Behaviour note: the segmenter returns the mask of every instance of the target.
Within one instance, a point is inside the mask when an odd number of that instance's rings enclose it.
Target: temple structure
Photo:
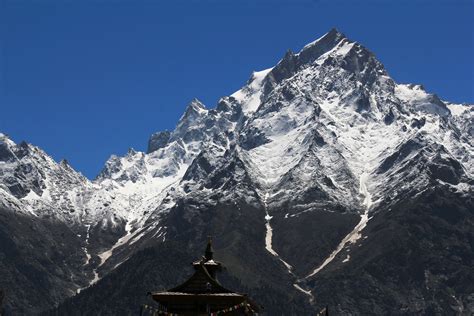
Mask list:
[[[158,303],[158,307],[151,307],[154,311],[158,315],[228,315],[256,315],[260,310],[259,306],[253,302],[247,295],[234,292],[222,286],[216,279],[216,275],[222,268],[222,264],[213,258],[212,241],[210,237],[204,255],[200,260],[193,262],[194,274],[186,281],[182,284],[166,291],[151,293],[152,298]],[[145,309],[150,307],[146,306]]]

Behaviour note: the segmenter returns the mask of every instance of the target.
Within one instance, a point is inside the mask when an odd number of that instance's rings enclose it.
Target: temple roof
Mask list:
[[[216,272],[222,267],[221,263],[213,259],[212,240],[209,238],[205,251],[205,255],[199,260],[192,263],[195,269],[194,274],[186,281],[180,285],[165,291],[151,293],[153,299],[161,305],[166,307],[169,312],[173,312],[180,313],[195,309],[199,304],[203,304],[208,307],[211,311],[222,310],[227,307],[247,302],[251,305],[253,310],[259,311],[259,306],[250,300],[247,295],[234,292],[222,286],[215,277]]]
[[[225,288],[214,278],[210,274],[204,260],[200,260],[199,264],[194,263],[195,268],[195,272],[187,281],[180,285],[174,288],[168,290],[168,292],[174,292],[195,293],[193,294],[202,293],[229,293],[233,292]]]
[[[244,295],[237,293],[214,293],[196,294],[180,292],[168,292],[164,291],[166,292],[158,292],[153,294],[155,294],[163,296],[168,296],[166,295],[173,296],[192,296],[215,297],[241,297]]]

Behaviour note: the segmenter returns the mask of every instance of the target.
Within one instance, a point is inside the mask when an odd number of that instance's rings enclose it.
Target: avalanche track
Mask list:
[[[371,195],[367,188],[368,172],[363,172],[360,177],[360,181],[359,192],[364,198],[362,203],[365,209],[358,224],[354,228],[348,235],[346,235],[334,251],[324,260],[322,264],[305,277],[310,278],[318,273],[331,262],[332,262],[337,255],[345,248],[348,243],[353,244],[357,242],[361,237],[361,232],[366,226],[369,219],[368,214],[371,207],[373,203]],[[346,262],[350,259],[346,258],[344,262]]]
[[[266,228],[265,243],[265,247],[268,252],[280,260],[284,265],[287,269],[288,273],[294,277],[297,278],[293,271],[293,267],[283,259],[279,255],[272,247],[272,243],[273,231],[270,222],[272,218],[269,214],[268,209],[268,205],[267,200],[269,195],[267,192],[264,196],[263,201],[265,212]],[[300,279],[297,279],[293,286],[299,291],[308,296],[310,304],[314,303],[314,297],[310,290],[303,289],[304,284],[304,280]]]
[[[293,275],[292,271],[293,267],[280,257],[278,253],[273,249],[272,244],[272,234],[273,236],[272,228],[270,222],[271,218],[273,217],[269,215],[267,205],[268,193],[266,193],[264,197],[263,202],[266,214],[265,218],[266,222],[266,227],[265,246],[266,250],[271,254],[276,257],[284,264],[287,269],[289,273]]]

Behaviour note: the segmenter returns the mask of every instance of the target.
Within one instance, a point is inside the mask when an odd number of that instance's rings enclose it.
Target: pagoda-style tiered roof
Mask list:
[[[189,279],[182,284],[166,291],[151,293],[152,297],[159,305],[159,310],[165,313],[171,313],[181,315],[216,315],[220,314],[231,315],[254,315],[260,308],[248,298],[247,295],[234,292],[222,286],[216,279],[216,273],[221,270],[222,266],[220,262],[214,260],[213,255],[212,242],[210,237],[204,255],[200,260],[193,262],[195,272]]]

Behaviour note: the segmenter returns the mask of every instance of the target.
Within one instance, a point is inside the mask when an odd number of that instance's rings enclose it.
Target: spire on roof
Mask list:
[[[208,236],[208,241],[205,252],[205,257],[206,261],[212,260],[213,258],[212,240],[212,237],[210,236]]]

